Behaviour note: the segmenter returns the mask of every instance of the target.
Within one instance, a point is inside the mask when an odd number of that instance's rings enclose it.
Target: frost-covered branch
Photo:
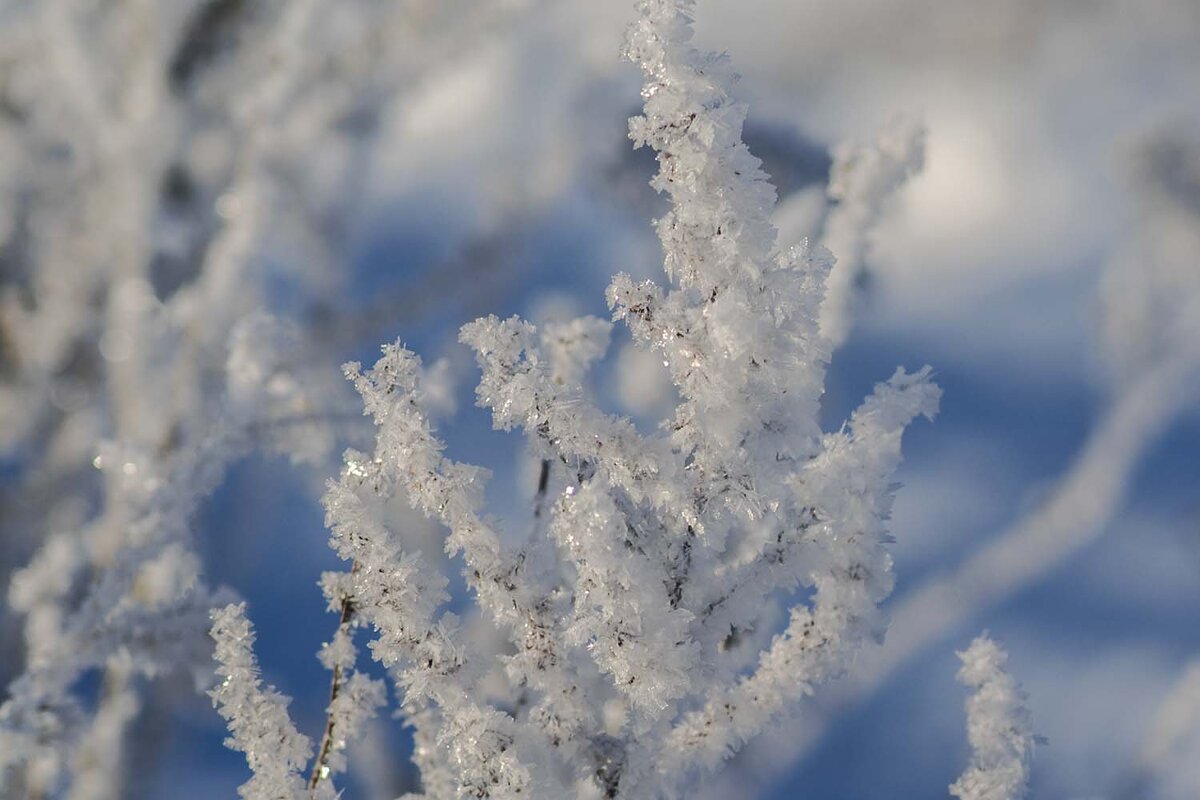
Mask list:
[[[239,795],[246,800],[286,800],[305,797],[305,787],[301,772],[312,754],[312,742],[296,730],[287,710],[289,700],[271,687],[262,687],[257,660],[253,652],[255,635],[242,603],[226,606],[213,612],[212,636],[216,643],[214,656],[218,663],[216,672],[220,684],[210,692],[214,704],[228,724],[230,736],[226,741],[228,747],[244,752],[253,777],[239,788]]]
[[[36,760],[47,749],[63,759],[80,733],[80,708],[71,691],[79,677],[119,656],[144,676],[196,667],[204,655],[196,643],[207,628],[208,609],[222,597],[198,584],[198,565],[189,547],[189,524],[198,503],[217,486],[229,461],[240,452],[236,437],[222,419],[191,451],[178,454],[165,477],[143,483],[131,481],[126,500],[133,515],[121,547],[113,554],[111,563],[98,573],[76,605],[58,611],[54,627],[36,629],[53,637],[30,648],[39,655],[9,687],[9,697],[0,709],[0,775]],[[139,464],[112,451],[113,468],[134,476]]]
[[[419,362],[409,352],[390,347],[372,371],[362,375],[357,365],[348,365],[347,375],[352,377],[379,429],[374,456],[348,452],[341,480],[331,485],[326,497],[327,521],[335,535],[331,543],[342,557],[359,565],[349,576],[357,610],[373,625],[379,637],[371,645],[373,657],[392,669],[411,714],[434,702],[447,714],[453,714],[437,741],[448,750],[462,786],[488,787],[500,798],[528,788],[529,771],[522,762],[510,721],[494,709],[474,703],[458,681],[471,685],[467,655],[454,640],[458,619],[448,612],[439,618],[436,609],[447,599],[444,576],[428,576],[419,556],[403,553],[382,514],[382,500],[401,490],[429,514],[438,516],[453,531],[446,547],[463,550],[472,569],[469,575],[482,596],[492,599],[495,613],[514,613],[516,623],[526,621],[519,613],[545,615],[520,594],[512,576],[522,565],[506,566],[499,542],[475,511],[478,504],[479,471],[449,462],[440,455],[441,446],[431,435],[417,400]]]
[[[892,590],[891,562],[883,546],[892,499],[890,479],[900,460],[900,438],[904,428],[918,414],[933,415],[940,392],[928,382],[928,371],[909,376],[900,369],[889,383],[881,385],[852,417],[849,430],[826,436],[826,450],[798,480],[805,481],[821,500],[806,523],[805,538],[794,553],[781,546],[754,563],[750,577],[742,577],[723,603],[761,606],[765,586],[777,585],[788,570],[779,565],[798,560],[807,564],[808,574],[782,579],[785,586],[799,579],[816,586],[815,606],[794,608],[787,628],[761,657],[758,669],[728,691],[709,700],[703,712],[687,716],[671,742],[684,753],[697,749],[711,766],[739,746],[824,681],[841,674],[864,639],[881,638],[886,623],[877,606]],[[733,624],[722,614],[722,627],[754,624],[740,614]]]
[[[971,762],[967,770],[950,788],[950,793],[962,800],[1021,800],[1026,794],[1035,740],[1024,693],[1016,681],[1007,671],[1007,653],[985,634],[973,641],[967,650],[959,654],[962,664],[958,677],[973,693],[967,700],[968,736],[972,750]]]
[[[326,577],[332,584],[326,588],[332,610],[338,613],[338,624],[332,639],[322,647],[319,656],[323,664],[331,673],[326,719],[308,780],[309,790],[315,789],[324,781],[345,770],[347,765],[345,751],[349,743],[361,734],[365,725],[385,701],[385,690],[382,684],[356,671],[358,653],[353,641],[353,634],[358,626],[355,616],[356,608],[353,596],[345,590],[340,575],[332,574]],[[350,570],[352,575],[360,568],[355,563]]]
[[[870,241],[869,234],[875,226],[885,205],[912,174],[923,167],[925,131],[912,120],[899,118],[886,125],[869,144],[843,143],[834,150],[834,160],[828,190],[829,197],[836,203],[826,219],[823,227],[822,244],[838,256],[838,260],[829,277],[820,313],[820,331],[836,347],[844,342],[853,323],[858,287],[866,275],[865,264]]]
[[[140,699],[132,684],[132,668],[118,659],[107,666],[99,706],[92,719],[90,727],[81,737],[81,745],[73,761],[74,780],[68,796],[69,800],[120,800],[129,783],[127,772],[130,760],[126,753],[126,732],[140,711]]]

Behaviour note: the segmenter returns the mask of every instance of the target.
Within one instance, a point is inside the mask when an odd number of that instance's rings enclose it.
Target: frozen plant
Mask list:
[[[833,257],[819,247],[778,248],[768,219],[775,193],[740,137],[746,109],[727,93],[734,78],[726,57],[699,53],[691,44],[690,0],[649,0],[629,33],[624,54],[643,69],[645,113],[630,121],[631,138],[657,152],[659,169],[652,186],[669,197],[672,209],[658,222],[669,286],[614,277],[608,303],[641,347],[659,354],[668,367],[681,400],[658,434],[643,434],[627,420],[606,414],[584,397],[579,380],[607,343],[610,324],[592,318],[541,333],[521,319],[482,318],[461,329],[483,372],[477,395],[499,430],[521,429],[543,462],[542,490],[553,502],[524,538],[503,535],[482,510],[484,470],[449,460],[426,414],[420,359],[399,345],[387,346],[374,368],[346,367],[377,427],[373,453],[347,452],[344,469],[324,498],[332,546],[351,568],[322,581],[331,606],[343,610],[340,628],[370,626],[372,656],[388,668],[415,732],[425,797],[675,797],[831,678],[842,673],[857,650],[881,636],[887,622],[878,607],[893,585],[886,530],[903,430],[918,415],[933,416],[939,397],[928,368],[882,382],[839,430],[823,433],[817,419],[830,349],[817,319]],[[448,605],[447,582],[388,525],[387,502],[398,495],[442,523],[479,606],[509,641],[499,652],[466,635]],[[295,760],[295,747],[278,754],[272,780],[254,747],[256,774],[244,797],[296,797],[299,783],[277,763]],[[332,772],[318,754],[308,786],[323,792]],[[792,607],[781,631],[771,625],[780,598]],[[277,740],[292,743],[290,723],[280,720]],[[350,656],[333,666],[352,672]]]

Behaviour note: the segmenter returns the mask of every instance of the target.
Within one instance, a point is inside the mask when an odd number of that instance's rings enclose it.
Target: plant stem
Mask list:
[[[332,671],[328,706],[324,728],[316,759],[311,772],[308,783],[310,789],[315,789],[321,781],[329,777],[328,760],[333,747],[334,735],[336,725],[333,709],[342,687],[345,676],[341,664],[335,664]],[[354,611],[353,597],[349,594],[345,594],[341,601],[338,626],[335,636],[343,634],[348,635]],[[354,562],[351,571],[352,576],[359,568],[358,563]]]

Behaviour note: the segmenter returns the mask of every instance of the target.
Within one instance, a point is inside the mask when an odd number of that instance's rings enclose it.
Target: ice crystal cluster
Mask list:
[[[324,498],[332,545],[349,568],[323,580],[331,608],[342,610],[343,630],[369,627],[371,656],[388,668],[417,737],[416,757],[426,797],[675,797],[848,665],[856,650],[882,635],[886,622],[878,607],[893,585],[885,528],[904,428],[918,415],[933,416],[940,396],[926,369],[882,382],[839,430],[825,434],[817,421],[830,345],[819,329],[819,312],[833,257],[818,247],[779,248],[768,217],[776,195],[740,137],[746,110],[727,93],[734,78],[726,57],[699,53],[691,44],[690,1],[643,2],[624,51],[644,72],[645,113],[630,122],[631,138],[657,152],[659,169],[652,185],[670,199],[671,210],[657,222],[669,282],[663,286],[617,275],[607,293],[614,320],[625,323],[638,345],[662,358],[678,391],[679,403],[659,433],[647,434],[590,403],[581,387],[584,374],[609,343],[611,324],[591,317],[540,331],[521,319],[482,318],[462,328],[461,340],[473,349],[483,375],[476,394],[499,430],[521,430],[542,464],[541,496],[531,531],[523,540],[502,535],[482,507],[486,471],[448,459],[426,411],[420,359],[399,345],[387,346],[373,368],[346,367],[377,430],[372,453],[352,451]],[[447,578],[388,525],[387,507],[401,498],[446,526],[446,550],[457,557],[483,616],[504,634],[496,645],[468,635],[448,606]],[[259,758],[272,739],[244,720],[279,714],[280,703],[253,686],[214,695],[235,725],[234,745]],[[281,720],[271,772],[258,769],[244,797],[302,797],[296,766],[307,751]],[[221,612],[215,632],[224,676],[255,674],[246,661],[247,628],[236,607]],[[355,659],[348,638],[330,662],[353,675]],[[334,720],[332,739],[341,743],[351,723]],[[321,786],[329,770],[319,763],[310,786]],[[786,620],[773,626],[781,601],[791,607]],[[380,699],[373,690],[360,693],[369,705]]]

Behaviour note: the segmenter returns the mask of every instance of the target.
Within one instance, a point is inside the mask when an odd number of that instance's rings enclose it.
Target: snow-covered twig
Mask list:
[[[966,651],[959,653],[962,665],[958,675],[960,682],[973,691],[967,701],[968,737],[972,751],[970,766],[950,788],[950,793],[962,800],[1020,800],[1026,795],[1035,740],[1023,690],[1007,671],[1007,653],[985,634],[975,639]]]
[[[216,673],[220,683],[210,693],[214,704],[227,723],[231,735],[226,741],[227,746],[245,753],[253,777],[239,788],[239,795],[246,800],[297,800],[305,795],[305,787],[301,772],[312,754],[312,742],[296,730],[287,710],[288,700],[271,687],[262,688],[257,660],[253,652],[255,633],[245,614],[245,603],[228,605],[213,612],[212,636],[216,644],[214,656],[218,663]]]

